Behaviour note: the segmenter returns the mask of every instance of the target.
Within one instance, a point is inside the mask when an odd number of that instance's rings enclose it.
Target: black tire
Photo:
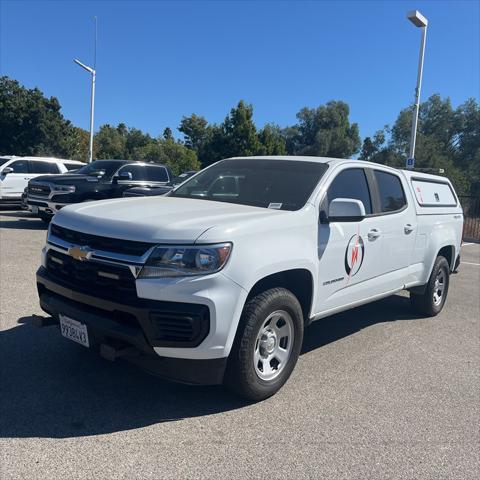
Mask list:
[[[438,256],[434,264],[431,275],[423,293],[421,294],[411,292],[410,295],[411,303],[415,311],[423,315],[431,317],[439,314],[443,308],[447,297],[449,285],[450,269],[448,262],[443,256]],[[436,285],[436,281],[439,276],[443,276],[444,281],[443,285],[443,289],[440,298],[438,294],[439,291]]]
[[[233,347],[229,357],[224,383],[230,390],[250,400],[259,401],[274,395],[286,382],[294,369],[300,353],[303,341],[304,323],[302,309],[298,300],[290,291],[284,288],[273,288],[257,295],[247,302],[243,310]],[[270,315],[278,311],[286,312],[290,317],[290,322],[293,332],[293,341],[290,347],[289,356],[275,378],[268,380],[264,380],[257,374],[254,359],[254,353],[258,345],[257,336]]]
[[[51,220],[53,217],[53,215],[45,213],[46,212],[39,212],[39,217],[44,223],[49,224]]]

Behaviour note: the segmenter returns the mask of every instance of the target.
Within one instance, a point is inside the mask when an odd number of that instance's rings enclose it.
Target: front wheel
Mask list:
[[[449,284],[450,267],[446,259],[442,256],[438,256],[434,264],[431,275],[423,293],[419,294],[411,293],[410,296],[412,307],[419,313],[428,316],[435,316],[440,313],[445,303],[448,292]]]
[[[288,379],[294,368],[299,356],[303,340],[304,323],[302,309],[297,299],[289,290],[282,288],[274,288],[259,294],[247,302],[244,308],[234,344],[230,356],[224,383],[229,388],[242,396],[255,401],[266,399],[276,393]]]

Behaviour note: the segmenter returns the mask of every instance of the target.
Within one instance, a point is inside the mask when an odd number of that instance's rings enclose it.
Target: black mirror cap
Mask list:
[[[353,216],[351,217],[329,217],[329,219],[328,219],[330,223],[334,223],[349,222],[347,223],[358,222],[364,220],[365,216]]]

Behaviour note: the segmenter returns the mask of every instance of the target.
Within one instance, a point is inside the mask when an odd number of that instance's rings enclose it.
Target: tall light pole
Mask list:
[[[95,17],[95,35],[94,58],[94,67],[92,68],[84,64],[77,59],[74,59],[74,62],[91,74],[91,99],[90,122],[90,130],[89,153],[89,158],[88,162],[91,163],[93,159],[93,146],[94,124],[94,115],[95,93],[96,71],[96,55],[97,33],[97,17]]]
[[[419,60],[418,65],[417,82],[415,92],[415,102],[412,122],[411,137],[409,155],[406,164],[406,169],[413,169],[415,162],[415,150],[417,130],[420,101],[421,86],[423,71],[424,58],[426,37],[428,21],[418,10],[407,12],[407,18],[417,27],[421,28],[421,38]]]

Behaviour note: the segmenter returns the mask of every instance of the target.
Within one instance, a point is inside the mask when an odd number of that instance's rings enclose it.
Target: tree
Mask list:
[[[266,124],[259,132],[258,136],[260,141],[261,147],[260,151],[262,155],[286,155],[286,141],[279,126],[272,124]]]
[[[163,138],[166,140],[173,140],[173,134],[172,130],[168,127],[166,127],[163,132]]]
[[[137,160],[137,151],[147,145],[153,141],[152,137],[148,134],[144,134],[141,130],[135,128],[126,129],[125,136],[125,158],[132,160]],[[117,129],[121,126],[119,125]]]
[[[455,141],[456,153],[454,160],[457,167],[466,173],[470,181],[470,188],[469,193],[476,196],[480,195],[480,107],[476,100],[472,98],[466,101],[455,110],[456,132]]]
[[[375,133],[373,139],[367,136],[364,140],[361,152],[359,158],[361,160],[371,160],[381,152],[385,142],[385,132],[382,130],[380,130]],[[385,127],[387,130],[388,126]]]
[[[420,107],[415,156],[416,167],[444,169],[447,176],[452,180],[458,193],[464,194],[480,192],[480,111],[477,102],[471,98],[454,110],[449,99],[442,99],[437,93],[426,100]],[[367,159],[375,162],[403,168],[409,151],[413,110],[409,107],[400,112],[391,130],[385,129],[383,141],[388,134],[391,139],[386,143],[382,141],[380,147],[375,150]],[[363,145],[368,148],[369,144],[366,138]]]
[[[260,154],[265,150],[260,142],[256,127],[253,121],[253,107],[241,100],[230,112],[221,125],[209,125],[205,118],[193,114],[189,117],[183,117],[179,129],[184,135],[186,146],[195,150],[203,167],[221,159],[236,156],[248,156]]]
[[[95,158],[100,159],[126,159],[126,135],[123,128],[116,128],[106,124],[101,126],[95,137],[95,146],[96,144]],[[118,126],[122,127],[123,123]]]
[[[220,156],[226,157],[241,156],[250,156],[258,154],[262,148],[258,137],[256,128],[253,122],[253,106],[246,104],[242,99],[235,108],[232,108],[229,114],[225,119],[222,125],[223,141],[219,152]]]
[[[71,149],[76,150],[71,141],[75,136],[74,128],[70,122],[64,119],[59,102],[55,97],[46,98],[38,88],[28,89],[20,85],[18,81],[2,76],[0,80],[0,154],[31,155],[49,155],[63,157],[71,156]]]
[[[343,101],[331,101],[324,105],[314,108],[304,108],[297,114],[298,124],[288,132],[290,136],[287,140],[287,151],[290,147],[289,154],[347,158],[358,152],[361,145],[359,134],[358,125],[349,121],[349,106]]]
[[[207,120],[203,117],[193,114],[188,117],[183,116],[178,130],[184,134],[185,142],[186,146],[198,152],[203,148],[209,139],[211,132],[208,126]]]
[[[180,143],[176,142],[172,139],[158,139],[151,142],[137,151],[138,159],[149,162],[161,163],[170,167],[176,176],[185,171],[192,170],[198,170],[200,167],[196,154],[193,150],[187,148]]]

